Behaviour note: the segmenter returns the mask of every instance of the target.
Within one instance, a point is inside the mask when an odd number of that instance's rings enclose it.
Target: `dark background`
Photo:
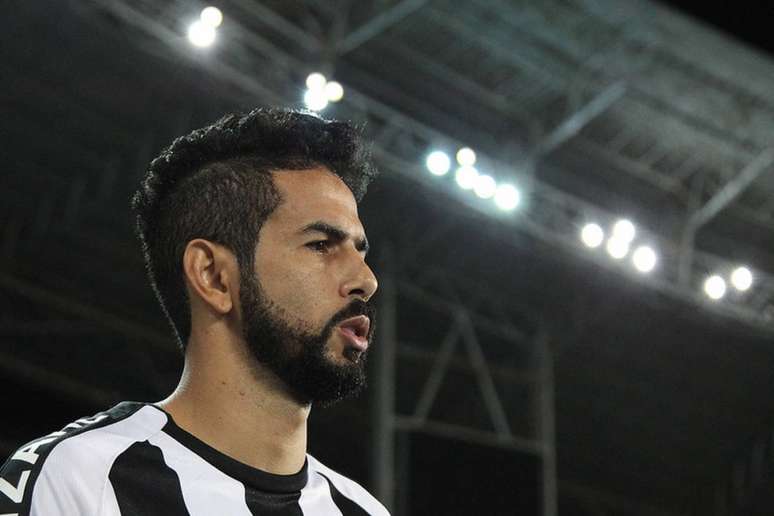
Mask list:
[[[323,113],[366,122],[367,135],[379,143],[377,161],[384,172],[361,206],[378,276],[398,278],[396,414],[411,414],[457,309],[476,316],[473,325],[513,433],[531,439],[541,435],[534,380],[537,335],[548,334],[552,358],[559,515],[627,514],[646,515],[771,514],[770,477],[774,371],[774,326],[670,290],[666,273],[676,257],[664,256],[663,276],[638,277],[565,243],[545,214],[572,210],[529,198],[520,218],[495,217],[452,189],[427,180],[421,160],[431,144],[466,141],[485,159],[514,166],[500,175],[529,183],[518,163],[537,140],[527,122],[549,130],[614,80],[624,78],[628,88],[622,99],[535,165],[540,182],[610,213],[630,215],[660,242],[677,243],[691,202],[663,185],[691,186],[694,177],[707,176],[699,201],[705,202],[754,156],[770,145],[774,127],[774,70],[770,29],[771,7],[764,3],[530,2],[432,0],[428,2],[249,2],[218,2],[226,17],[218,45],[204,55],[191,51],[184,38],[186,20],[205,5],[197,2],[16,2],[0,35],[2,157],[0,223],[0,372],[3,410],[0,449],[5,456],[22,443],[125,399],[153,401],[164,398],[176,383],[182,362],[145,280],[140,253],[132,234],[128,200],[149,161],[172,139],[233,110],[282,103],[299,107],[305,75],[321,65],[345,85],[345,101]],[[430,413],[432,419],[488,433],[488,442],[449,438],[418,431],[396,432],[396,514],[540,514],[542,481],[539,455],[500,446],[463,344],[458,343],[450,369]],[[763,274],[774,271],[773,180],[768,170],[696,236],[696,249],[732,263],[746,262]],[[312,413],[309,452],[373,490],[374,408],[380,378],[371,370],[372,385],[366,397]],[[401,5],[414,10],[347,54],[331,59],[327,43],[336,36],[338,15],[347,14],[344,35]],[[321,41],[318,52],[280,30],[284,19]],[[414,120],[396,122],[394,134],[380,126],[378,103]],[[225,62],[267,90],[251,90],[222,67]],[[435,142],[416,141],[417,123],[438,134]],[[699,172],[681,177],[680,166],[690,159],[699,160]],[[656,43],[644,51],[631,39],[647,33]],[[665,156],[643,171],[637,165],[662,149]],[[125,4],[145,16],[139,25],[126,18]],[[276,54],[255,52],[260,39],[277,46]],[[166,26],[170,40],[138,27]],[[412,296],[413,288],[435,296],[431,303]],[[508,338],[496,329],[503,323],[521,336]],[[633,58],[652,55],[642,71]]]

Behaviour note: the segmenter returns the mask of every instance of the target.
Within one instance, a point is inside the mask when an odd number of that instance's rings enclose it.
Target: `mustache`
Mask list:
[[[370,326],[367,338],[370,341],[375,331],[376,325],[376,309],[375,304],[358,299],[353,301],[333,316],[326,325],[325,333],[330,334],[335,326],[341,322],[352,317],[363,315],[367,316],[370,320]]]

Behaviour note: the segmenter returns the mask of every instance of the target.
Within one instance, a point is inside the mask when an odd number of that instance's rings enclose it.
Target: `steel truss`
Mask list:
[[[677,298],[768,332],[774,330],[771,309],[766,309],[774,299],[774,279],[764,271],[754,271],[756,282],[754,294],[744,295],[719,303],[710,302],[700,290],[708,271],[729,271],[733,265],[719,257],[696,251],[689,252],[690,259],[685,259],[688,239],[679,244],[646,231],[642,231],[660,252],[661,271],[642,280],[643,285],[657,289]],[[374,141],[376,158],[393,173],[400,174],[429,188],[439,189],[476,209],[481,207],[450,185],[432,180],[421,168],[420,163],[428,149],[438,146],[456,149],[464,144],[348,86],[340,111],[346,116],[366,121]],[[288,97],[288,91],[294,91],[294,73],[308,68],[305,61],[273,43],[266,37],[248,32],[234,20],[230,24],[235,51],[233,56],[204,65],[226,82],[266,102],[296,105],[298,99]],[[584,219],[593,218],[603,223],[614,221],[615,215],[528,176],[523,186],[529,199],[529,213],[502,218],[504,223],[607,267],[626,273],[628,269],[597,253],[588,253],[579,241],[576,228]],[[173,28],[175,20],[154,18],[142,10],[126,3],[101,0],[97,3],[104,9],[117,15],[136,30],[169,46],[170,59],[184,58],[194,61],[191,50]],[[535,146],[535,154],[550,151],[621,96],[622,86],[610,84],[589,103],[571,115]],[[286,20],[266,28],[284,37],[293,38],[310,51],[320,46],[315,40]],[[479,159],[493,170],[509,170],[510,166],[488,156]],[[247,12],[267,13],[269,9],[263,5],[241,2]],[[248,71],[257,65],[265,68],[260,80]],[[265,73],[267,66],[275,73]]]
[[[373,404],[374,452],[372,463],[373,484],[378,497],[389,507],[396,508],[396,478],[406,478],[405,471],[398,475],[395,469],[395,441],[397,432],[419,432],[485,446],[505,448],[537,456],[541,462],[542,515],[549,516],[557,515],[557,485],[554,428],[553,375],[552,355],[547,334],[542,329],[533,335],[514,327],[510,319],[500,320],[479,315],[463,302],[453,300],[418,287],[413,283],[397,280],[405,274],[395,270],[396,261],[389,249],[382,258],[380,324],[380,347],[375,351],[376,375],[374,384],[377,402]],[[480,394],[488,417],[473,424],[452,423],[444,415],[444,405],[436,404],[439,392],[453,369],[467,370],[473,377],[474,390]],[[421,305],[428,311],[428,319],[439,320],[433,313],[441,309],[447,313],[450,325],[441,341],[426,351],[398,339],[399,311],[410,300],[414,311]],[[510,341],[509,352],[531,354],[530,367],[525,370],[493,366],[487,358],[481,335],[482,326]],[[523,412],[523,406],[508,406],[500,393],[515,383],[529,386],[533,397],[530,427],[535,429],[532,435],[519,435],[512,427],[513,411]],[[413,400],[408,411],[402,413],[396,406],[396,394],[401,389],[395,372],[399,362],[421,362],[427,374],[418,393],[409,393]],[[463,358],[455,357],[455,349],[461,347],[464,351]],[[460,404],[471,403],[471,399],[459,399]],[[447,277],[447,286],[455,281]]]

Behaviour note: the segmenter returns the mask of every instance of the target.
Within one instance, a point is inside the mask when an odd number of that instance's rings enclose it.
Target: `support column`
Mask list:
[[[394,251],[387,241],[380,251],[380,287],[377,326],[377,336],[371,356],[373,363],[371,385],[372,401],[371,405],[372,425],[372,438],[371,477],[373,489],[377,498],[391,511],[395,508],[395,409],[395,392],[397,337],[397,286],[394,273]]]
[[[539,355],[539,428],[540,434],[538,439],[543,448],[542,459],[542,480],[543,516],[557,516],[558,510],[558,497],[555,444],[555,416],[553,356],[548,335],[544,330],[537,337],[536,348]]]

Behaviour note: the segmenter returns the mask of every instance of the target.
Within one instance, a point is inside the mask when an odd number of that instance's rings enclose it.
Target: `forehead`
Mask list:
[[[341,179],[324,167],[305,170],[282,170],[273,172],[274,183],[282,196],[282,201],[267,221],[289,226],[301,226],[319,220],[338,225],[350,231],[362,232],[362,227],[357,210],[357,204],[351,191]]]

